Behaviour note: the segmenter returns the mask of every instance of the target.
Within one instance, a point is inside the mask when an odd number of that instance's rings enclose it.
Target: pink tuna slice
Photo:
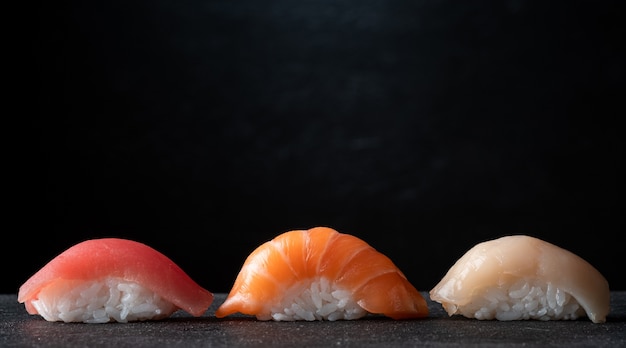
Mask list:
[[[90,239],[76,244],[54,258],[24,283],[20,288],[18,294],[18,302],[24,303],[28,314],[39,314],[30,302],[37,300],[39,293],[49,285],[58,280],[74,280],[85,281],[94,280],[106,277],[119,277],[126,281],[135,282],[149,289],[179,308],[196,317],[200,316],[206,311],[213,301],[215,295],[200,286],[193,280],[177,265],[165,255],[146,245],[132,240],[114,238]]]

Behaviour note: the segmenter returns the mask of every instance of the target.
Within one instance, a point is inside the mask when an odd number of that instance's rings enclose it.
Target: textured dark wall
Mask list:
[[[27,72],[33,79],[34,116],[27,118],[27,153],[21,164],[21,199],[14,205],[27,214],[14,229],[19,238],[28,237],[28,253],[18,264],[3,255],[11,266],[0,290],[9,294],[52,257],[83,239],[112,236],[134,239],[150,245],[172,258],[207,290],[227,293],[245,257],[258,245],[282,232],[322,225],[356,235],[393,259],[419,290],[430,290],[462,253],[480,241],[514,233],[530,234],[567,248],[591,262],[606,276],[614,290],[626,290],[623,274],[623,247],[614,239],[624,231],[624,140],[619,120],[624,114],[625,53],[624,10],[621,1],[290,1],[127,1],[42,3],[35,18],[38,30],[29,44],[35,62]]]

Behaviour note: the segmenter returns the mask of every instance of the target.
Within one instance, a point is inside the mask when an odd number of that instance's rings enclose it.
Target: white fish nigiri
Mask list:
[[[459,314],[469,318],[485,320],[493,319],[502,320],[572,320],[586,315],[593,323],[604,323],[610,310],[610,294],[608,282],[600,272],[584,259],[569,251],[550,243],[537,238],[524,235],[513,235],[479,243],[469,250],[452,266],[441,280],[429,293],[432,300],[441,304],[450,316]]]

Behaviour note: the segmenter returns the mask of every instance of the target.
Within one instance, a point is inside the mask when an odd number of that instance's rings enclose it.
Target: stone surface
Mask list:
[[[440,305],[428,300],[431,312],[427,319],[398,321],[378,316],[371,316],[355,321],[317,322],[264,322],[248,316],[236,315],[221,319],[214,317],[214,310],[224,301],[226,294],[216,294],[216,299],[204,316],[195,318],[180,312],[165,320],[121,324],[117,323],[95,324],[48,322],[38,316],[31,316],[25,310],[23,305],[18,303],[15,295],[0,295],[0,347],[114,347],[195,347],[236,346],[363,347],[416,346],[441,347],[502,347],[513,346],[572,347],[626,347],[626,292],[612,292],[612,309],[605,324],[594,324],[585,318],[574,321],[515,321],[509,322],[472,320],[460,317],[448,317]]]

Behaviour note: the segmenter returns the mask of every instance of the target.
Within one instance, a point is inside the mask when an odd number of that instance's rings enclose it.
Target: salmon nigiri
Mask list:
[[[380,314],[396,319],[422,318],[428,316],[428,307],[424,298],[390,259],[359,238],[327,227],[317,227],[307,230],[295,230],[283,233],[256,248],[246,259],[224,303],[219,306],[215,314],[219,319],[237,312],[248,315],[254,315],[259,320],[289,321],[304,320],[352,320],[361,318],[369,313]]]
[[[18,302],[24,303],[27,312],[34,315],[38,314],[48,321],[81,322],[91,323],[122,322],[163,319],[181,309],[195,316],[200,316],[207,310],[214,298],[213,294],[199,285],[171,260],[160,252],[144,244],[131,240],[115,238],[104,238],[87,240],[70,247],[49,262],[25,282],[20,288],[18,294]]]

